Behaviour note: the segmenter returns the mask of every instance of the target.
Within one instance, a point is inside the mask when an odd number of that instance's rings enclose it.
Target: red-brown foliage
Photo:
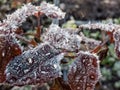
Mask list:
[[[1,83],[5,80],[5,76],[4,72],[6,68],[6,66],[10,60],[12,60],[15,56],[20,55],[22,51],[21,52],[21,48],[14,37],[13,36],[8,34],[4,35],[5,34],[0,34],[0,83]]]

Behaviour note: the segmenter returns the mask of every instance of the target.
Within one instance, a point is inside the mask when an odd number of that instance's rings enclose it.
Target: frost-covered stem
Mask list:
[[[29,40],[19,35],[15,35],[16,38],[28,43],[29,43]]]
[[[99,45],[94,48],[91,52],[92,53],[97,53],[106,43],[110,40],[108,39],[106,40]]]
[[[15,34],[15,37],[20,40],[25,41],[23,42],[28,43],[34,46],[38,45],[37,44],[34,40],[29,40],[19,35]]]
[[[81,29],[99,29],[105,31],[106,31],[109,32],[107,31],[112,32],[114,30],[118,30],[120,27],[120,25],[113,24],[109,24],[99,23],[90,23],[88,24],[83,24],[78,27]]]
[[[41,28],[40,21],[40,17],[41,13],[39,12],[38,11],[37,23],[38,21],[36,32],[35,37],[39,40],[40,40],[41,32]]]

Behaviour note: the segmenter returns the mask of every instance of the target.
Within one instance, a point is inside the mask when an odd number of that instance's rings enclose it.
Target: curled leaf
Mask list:
[[[115,24],[110,24],[112,23],[107,24],[101,23],[91,23],[87,24],[84,24],[79,26],[80,29],[99,29],[104,31],[111,32],[115,30],[118,30],[120,27],[119,25]]]

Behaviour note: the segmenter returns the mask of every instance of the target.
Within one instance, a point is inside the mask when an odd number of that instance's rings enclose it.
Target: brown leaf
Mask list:
[[[97,83],[100,76],[100,72],[99,67],[98,58],[96,57],[97,56],[88,52],[84,52],[80,51],[77,58],[75,59],[74,64],[73,62],[70,68],[70,70],[68,76],[68,81],[72,89],[73,90],[94,90],[95,86],[96,82]]]
[[[11,59],[20,54],[21,54],[22,50],[21,52],[21,48],[20,45],[19,45],[14,37],[8,34],[6,35],[0,34],[0,83],[2,83],[5,79],[5,77],[4,73],[6,66]]]

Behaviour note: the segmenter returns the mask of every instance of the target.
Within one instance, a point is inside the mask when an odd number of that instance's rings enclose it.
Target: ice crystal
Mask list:
[[[65,56],[63,55],[65,54],[61,53],[53,47],[48,44],[42,44],[44,45],[40,45],[35,48],[34,49],[23,52],[22,54],[16,57],[8,64],[5,72],[6,76],[6,82],[7,82],[13,85],[22,85],[31,84],[35,84],[39,83],[41,85],[46,82],[50,80],[54,79],[60,76],[61,76],[60,60]]]
[[[69,30],[61,28],[57,25],[52,24],[48,29],[48,31],[42,35],[42,38],[43,42],[49,42],[49,43],[57,48],[64,49],[70,51],[74,51],[80,48],[81,38],[81,37],[73,32],[70,32]]]

